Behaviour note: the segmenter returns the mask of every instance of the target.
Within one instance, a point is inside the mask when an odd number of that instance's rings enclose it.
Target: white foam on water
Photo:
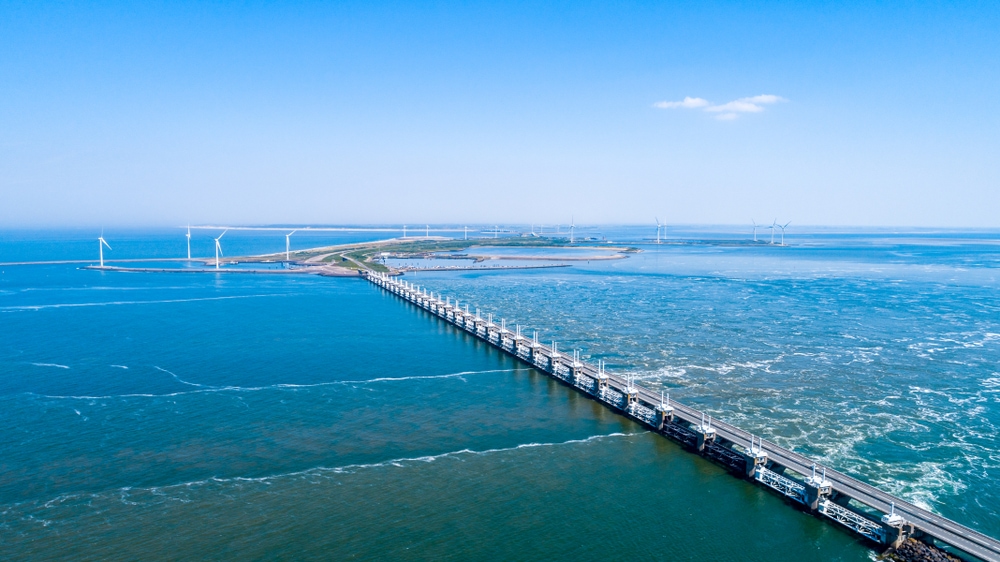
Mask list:
[[[174,373],[168,370],[162,368],[158,366],[154,366],[154,370],[155,369],[168,374],[172,376],[174,379],[183,384],[198,387],[206,387],[206,385],[188,382],[183,380],[178,376]]]
[[[920,462],[912,467],[917,473],[915,478],[910,474],[896,474],[894,478],[891,472],[886,478],[878,479],[875,484],[892,494],[900,497],[924,509],[935,513],[939,513],[935,506],[942,502],[942,496],[948,496],[955,497],[960,495],[968,488],[967,484],[954,476],[946,464],[935,462]],[[887,469],[892,468],[886,464]]]
[[[116,301],[100,302],[78,303],[70,303],[35,305],[25,305],[0,307],[0,311],[20,311],[65,308],[128,305],[157,304],[182,303],[208,301],[213,301],[237,299],[270,297],[283,296],[290,296],[287,294],[260,294],[258,295],[242,295],[211,297],[207,297],[184,299],[175,299],[140,301]]]
[[[983,380],[980,384],[985,388],[990,389],[990,393],[995,391],[992,389],[1000,389],[1000,373],[992,373],[995,375]]]
[[[459,378],[468,375],[495,373],[526,371],[530,369],[524,368],[515,368],[513,369],[501,369],[474,371],[466,371],[455,373],[440,375],[417,376],[401,377],[382,377],[371,379],[365,379],[353,381],[335,381],[328,383],[321,383],[318,385],[343,384],[363,384],[377,382],[394,382],[412,380],[423,380],[453,378]],[[277,385],[281,387],[290,387],[295,385]],[[306,386],[319,386],[317,385],[303,385]]]
[[[31,363],[32,365],[40,367],[48,367],[66,369],[70,369],[70,367],[65,365],[52,363]]]
[[[128,369],[128,367],[124,365],[111,365],[109,366],[113,368]]]
[[[153,367],[170,375],[180,383],[200,388],[196,390],[157,394],[143,393],[135,393],[112,395],[35,395],[47,399],[90,400],[104,400],[126,398],[160,398],[207,393],[238,392],[255,392],[271,390],[291,390],[342,385],[362,385],[370,383],[459,378],[470,375],[509,372],[524,372],[531,369],[525,368],[485,370],[477,371],[468,371],[439,375],[400,377],[385,377],[347,381],[333,381],[311,384],[296,384],[286,383],[256,387],[224,386],[213,386],[190,382],[179,378],[175,373],[157,366]]]
[[[536,448],[569,446],[594,442],[606,439],[644,435],[650,432],[643,432],[599,434],[580,439],[575,439],[558,442],[526,443],[510,447],[480,450],[464,449],[432,455],[399,458],[371,463],[362,463],[331,467],[315,467],[304,470],[258,477],[219,477],[215,476],[204,479],[161,486],[138,488],[127,486],[106,492],[65,494],[44,502],[39,506],[48,509],[56,508],[65,503],[74,504],[82,499],[88,503],[95,499],[115,498],[126,505],[138,505],[142,502],[133,501],[137,493],[148,492],[159,497],[189,503],[189,499],[173,497],[169,495],[169,491],[195,488],[213,483],[228,484],[255,483],[269,485],[274,481],[288,478],[348,474],[367,469],[390,467],[397,468],[405,468],[421,463],[432,463],[443,459],[467,456],[483,456]],[[9,504],[3,507],[3,513],[8,513],[16,508],[29,508],[39,504],[36,500]]]

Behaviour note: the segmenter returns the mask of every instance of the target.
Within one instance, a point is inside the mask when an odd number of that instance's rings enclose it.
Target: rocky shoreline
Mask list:
[[[881,559],[896,562],[961,562],[960,559],[936,547],[915,539],[911,538],[897,548],[885,554]]]

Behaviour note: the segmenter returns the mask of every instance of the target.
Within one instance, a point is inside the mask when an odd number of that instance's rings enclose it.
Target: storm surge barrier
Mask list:
[[[482,316],[478,309],[470,312],[468,304],[462,309],[459,302],[383,273],[366,271],[362,274],[372,283],[515,357],[623,415],[680,444],[689,450],[721,465],[733,473],[772,490],[803,510],[842,526],[878,545],[895,547],[912,537],[968,560],[1000,561],[1000,541],[930,512],[828,467],[821,467],[806,457],[706,415],[702,412],[635,384],[632,379],[608,373],[601,361],[596,365],[580,360],[578,352],[560,352],[556,341],[547,346],[539,342],[535,331],[530,339],[524,335],[520,326],[508,327],[505,320],[494,321],[493,314]]]

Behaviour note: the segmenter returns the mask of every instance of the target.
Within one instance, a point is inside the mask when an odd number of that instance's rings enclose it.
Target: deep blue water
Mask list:
[[[695,560],[868,559],[871,552],[850,535],[785,506],[780,499],[735,478],[360,280],[305,276],[136,274],[82,270],[71,264],[0,267],[0,559],[216,559],[225,557],[319,559],[566,559],[646,556]],[[415,273],[409,279],[529,326],[568,349],[576,347],[683,400],[995,536],[1000,534],[997,427],[1000,423],[1000,247],[996,233],[875,233],[789,235],[787,247],[693,244],[643,245],[644,252],[623,261],[580,263],[556,271]],[[0,261],[97,259],[89,232],[17,232],[2,236]],[[174,231],[105,233],[120,258],[183,257],[184,235]],[[226,254],[284,251],[283,234],[229,232]],[[292,249],[381,237],[374,233],[307,234]],[[642,229],[604,228],[599,237],[638,241],[650,235]],[[214,248],[207,232],[193,253],[206,256]],[[694,231],[684,239],[725,239],[724,234]]]

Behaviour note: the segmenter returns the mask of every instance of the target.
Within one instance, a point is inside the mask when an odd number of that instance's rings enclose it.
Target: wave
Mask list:
[[[109,366],[113,368],[128,369],[128,367],[124,365],[111,365]]]
[[[47,508],[57,507],[61,504],[85,498],[120,497],[125,504],[136,505],[136,503],[125,499],[133,491],[146,492],[159,496],[171,490],[194,488],[210,484],[251,483],[269,483],[276,480],[307,476],[322,476],[354,473],[362,470],[387,467],[404,468],[420,463],[430,463],[443,459],[467,456],[482,456],[535,448],[568,446],[587,443],[612,438],[630,437],[647,434],[648,430],[639,432],[601,434],[579,439],[575,439],[558,442],[530,443],[519,444],[515,446],[480,450],[464,449],[431,455],[397,458],[371,463],[358,463],[332,467],[316,467],[303,470],[258,477],[237,476],[231,477],[215,477],[161,486],[138,488],[127,486],[101,493],[77,494],[66,494],[44,502],[21,502],[4,506],[8,508],[35,504]]]
[[[147,301],[116,301],[100,302],[78,303],[69,303],[34,305],[24,305],[0,307],[0,311],[15,311],[84,307],[128,305],[155,304],[182,303],[208,301],[283,296],[287,296],[287,294],[260,294],[256,295],[242,295],[180,299],[151,300]]]
[[[527,371],[527,368],[515,368],[513,369],[501,369],[474,371],[466,371],[455,373],[440,375],[417,376],[403,377],[384,377],[354,381],[339,381],[328,383],[320,383],[323,384],[361,384],[375,382],[391,382],[411,380],[454,378],[459,378],[466,375]]]
[[[104,286],[91,286],[87,287],[27,287],[19,289],[16,292],[20,293],[33,292],[72,292],[103,291],[146,291],[169,290],[188,290],[192,287],[178,286],[150,286],[128,287]],[[14,294],[15,291],[6,291],[10,294]],[[0,294],[5,293],[0,290]]]
[[[65,369],[70,369],[70,367],[65,365],[58,364],[52,363],[31,363],[32,365],[40,367],[49,367]]]
[[[174,379],[183,384],[198,387],[205,387],[206,385],[188,382],[181,379],[174,373],[168,370],[162,368],[158,366],[154,366],[154,370],[155,369],[168,374],[172,376]]]
[[[283,390],[322,387],[340,385],[361,385],[380,382],[393,382],[413,380],[422,380],[459,378],[470,375],[509,372],[527,371],[529,368],[511,369],[500,369],[476,371],[468,371],[439,375],[400,377],[383,377],[372,379],[368,379],[344,381],[333,381],[310,384],[298,384],[286,383],[254,387],[228,386],[213,386],[185,381],[172,372],[157,366],[153,367],[170,375],[180,383],[200,388],[198,390],[182,391],[162,394],[136,393],[113,395],[50,395],[34,394],[44,399],[86,400],[102,400],[124,398],[148,398],[173,397],[192,394],[224,392],[253,392],[271,390]]]

